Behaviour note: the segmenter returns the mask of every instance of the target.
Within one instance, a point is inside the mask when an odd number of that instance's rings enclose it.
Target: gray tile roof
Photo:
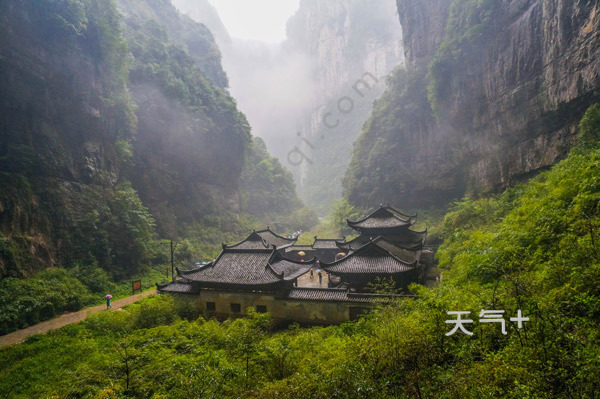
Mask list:
[[[316,237],[312,245],[312,248],[317,249],[338,249],[337,242],[342,242],[343,239],[320,239]]]
[[[315,263],[314,259],[310,261],[306,262],[299,262],[287,259],[282,258],[278,255],[276,255],[276,258],[272,261],[271,266],[276,272],[280,274],[283,273],[283,278],[286,280],[292,280],[308,272]]]
[[[396,228],[413,225],[416,221],[416,215],[407,215],[390,207],[381,207],[366,217],[355,222],[348,220],[348,225],[353,228],[360,229],[383,229]]]
[[[417,261],[408,262],[391,253],[387,250],[379,246],[374,242],[370,242],[340,260],[330,263],[321,263],[324,270],[335,275],[353,274],[374,275],[391,275],[413,270],[417,265]]]
[[[249,285],[258,285],[273,284],[278,282],[282,279],[272,268],[268,267],[268,263],[274,251],[268,249],[256,250],[244,250],[224,249],[214,262],[205,266],[195,269],[187,271],[180,271],[180,273],[185,279],[196,282],[224,284]]]
[[[236,249],[268,249],[271,247],[268,242],[263,239],[257,232],[253,232],[246,238],[240,242],[236,244],[228,246],[224,246],[227,248]]]
[[[289,239],[276,234],[268,228],[264,230],[256,231],[256,233],[262,237],[269,245],[275,245],[278,249],[284,247],[293,245],[298,239]]]
[[[295,245],[285,248],[284,252],[289,253],[287,252],[300,251],[309,251],[313,249],[312,247],[313,246],[308,244],[302,245],[295,244]]]
[[[186,282],[176,281],[178,282],[173,282],[165,284],[157,284],[157,288],[160,292],[183,293],[194,294],[198,292],[198,290],[194,288],[192,284]]]
[[[271,248],[274,244],[278,249],[291,246],[298,240],[294,239],[289,239],[278,235],[269,229],[264,229],[266,230],[255,231],[239,243],[228,246],[224,246],[224,248],[241,249],[262,249]]]
[[[324,301],[347,302],[357,302],[368,303],[373,302],[373,298],[367,295],[360,295],[354,296],[345,289],[325,288],[295,288],[290,290],[285,298],[293,300]]]
[[[411,264],[415,262],[420,260],[422,249],[415,250],[411,250],[404,248],[398,246],[391,242],[385,237],[379,237],[372,241],[379,247],[384,249],[402,261]]]
[[[397,247],[414,251],[421,249],[427,234],[427,230],[419,232],[408,229],[406,229],[401,234],[380,236]],[[336,244],[340,249],[349,250],[356,250],[366,244],[372,239],[376,239],[379,237],[371,237],[365,234],[362,234],[350,241],[346,242],[337,241]]]
[[[336,244],[340,249],[347,250],[356,250],[369,242],[371,239],[369,236],[365,235],[359,235],[359,236],[347,242],[337,241]]]
[[[274,249],[240,249],[224,248],[214,262],[188,271],[178,271],[181,277],[187,281],[196,282],[201,286],[212,287],[230,287],[234,286],[253,287],[273,286],[287,281],[291,281],[310,270],[315,260],[308,262],[297,262],[282,258]]]

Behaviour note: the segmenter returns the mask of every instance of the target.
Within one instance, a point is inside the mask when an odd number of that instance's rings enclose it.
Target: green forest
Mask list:
[[[415,284],[410,289],[418,296],[382,305],[362,319],[337,326],[304,328],[297,325],[274,329],[268,315],[250,312],[247,318],[219,322],[205,319],[185,297],[158,296],[118,311],[103,312],[51,333],[30,337],[24,344],[0,350],[0,392],[4,397],[175,398],[204,397],[294,398],[483,397],[538,398],[596,397],[600,392],[600,331],[597,321],[600,314],[600,209],[600,105],[591,106],[579,125],[578,143],[565,160],[528,182],[496,196],[475,200],[466,198],[454,203],[439,226],[444,240],[438,253],[443,279],[433,290]],[[461,333],[445,336],[450,329],[448,311],[470,311],[475,323],[466,325],[472,336]],[[507,335],[502,334],[498,324],[477,322],[476,317],[483,310],[505,310]],[[520,310],[528,319],[521,329],[507,320]]]
[[[234,97],[221,52],[210,29],[177,10],[170,0],[0,0],[0,336],[103,302],[109,293],[115,300],[131,296],[132,280],[141,280],[144,291],[174,279],[172,268],[191,269],[164,290],[125,307],[98,311],[82,321],[27,337],[23,343],[0,348],[0,398],[261,398],[600,398],[600,66],[599,1],[392,0],[402,27],[403,44],[393,47],[402,63],[361,95],[352,86],[309,101],[328,111],[353,96],[352,112],[341,112],[338,130],[326,129],[315,120],[290,123],[315,125],[315,164],[298,170],[305,184],[299,197],[294,176],[253,128]],[[385,65],[391,53],[368,38],[367,31],[389,41],[398,26],[385,25],[383,1],[376,9],[363,0],[302,0],[288,27],[288,42],[332,59],[320,66],[327,81],[353,81],[338,64],[349,60],[363,79],[363,50],[374,65]],[[357,287],[340,277],[334,290],[327,267],[362,250],[330,241],[333,263],[323,261],[327,282],[313,280],[312,261],[279,259],[287,250],[317,253],[316,238],[367,238],[370,254],[361,265],[376,268],[393,257],[370,233],[411,230],[417,238],[406,251],[418,254],[388,274],[415,273],[407,290],[395,286],[392,278]],[[266,304],[242,311],[237,303],[220,304],[245,317],[215,319],[216,304],[189,294],[198,288],[216,295],[259,294],[308,307],[326,303],[353,321],[328,326],[327,316],[310,318],[324,325],[300,324],[266,313]],[[246,242],[258,248],[229,248],[230,253],[252,254],[227,266],[223,281],[193,280],[192,275],[215,267],[217,255],[252,232],[268,227],[302,247],[280,237]],[[291,60],[310,69],[319,64],[299,56],[287,47]],[[271,279],[259,284],[248,275],[249,265]],[[296,99],[303,94],[281,92],[261,81],[267,92]],[[377,209],[390,215],[354,223]],[[232,36],[230,42],[250,51],[255,47]],[[389,226],[367,225],[377,218],[394,221]],[[298,288],[298,279],[310,271],[311,281]],[[457,311],[469,322],[456,330]],[[202,2],[213,18],[219,14],[210,2]],[[386,273],[363,269],[349,275]],[[355,142],[356,128],[370,114]],[[320,21],[319,9],[333,14]],[[278,122],[277,108],[266,110]],[[402,215],[392,207],[419,215]]]

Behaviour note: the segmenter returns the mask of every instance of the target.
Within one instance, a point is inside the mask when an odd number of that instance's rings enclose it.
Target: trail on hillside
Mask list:
[[[86,319],[88,315],[106,310],[106,305],[104,304],[83,309],[79,311],[65,314],[50,320],[45,321],[18,331],[13,332],[0,337],[0,347],[8,346],[20,343],[30,336],[37,334],[44,334],[51,330],[59,328],[69,324],[75,323]],[[154,289],[111,302],[111,310],[115,310],[134,303],[146,297],[157,293],[156,289]]]

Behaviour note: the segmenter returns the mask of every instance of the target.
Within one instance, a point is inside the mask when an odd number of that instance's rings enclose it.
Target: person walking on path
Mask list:
[[[112,295],[108,294],[106,296],[106,301],[107,309],[110,309],[111,307],[111,303]]]
[[[319,284],[322,284],[322,274],[320,270],[318,273],[319,280]]]

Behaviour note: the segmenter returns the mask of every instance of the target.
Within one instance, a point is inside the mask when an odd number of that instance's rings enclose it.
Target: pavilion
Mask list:
[[[369,292],[369,283],[382,278],[392,278],[400,289],[406,289],[409,283],[422,281],[424,266],[421,262],[421,254],[427,231],[418,232],[410,229],[416,221],[416,215],[407,215],[388,206],[382,206],[366,217],[354,222],[348,220],[348,225],[361,234],[352,240],[315,238],[311,245],[296,245],[296,240],[281,236],[269,229],[254,231],[242,241],[231,245],[222,244],[222,251],[214,261],[190,270],[178,270],[174,282],[158,285],[158,291],[192,299],[207,315],[221,318],[243,316],[249,306],[260,312],[269,312],[275,321],[317,324],[333,324],[357,318],[362,313],[372,307],[373,303],[396,295],[379,295]],[[308,288],[297,284],[300,278],[314,268],[319,258],[324,272],[329,273],[328,288]]]

